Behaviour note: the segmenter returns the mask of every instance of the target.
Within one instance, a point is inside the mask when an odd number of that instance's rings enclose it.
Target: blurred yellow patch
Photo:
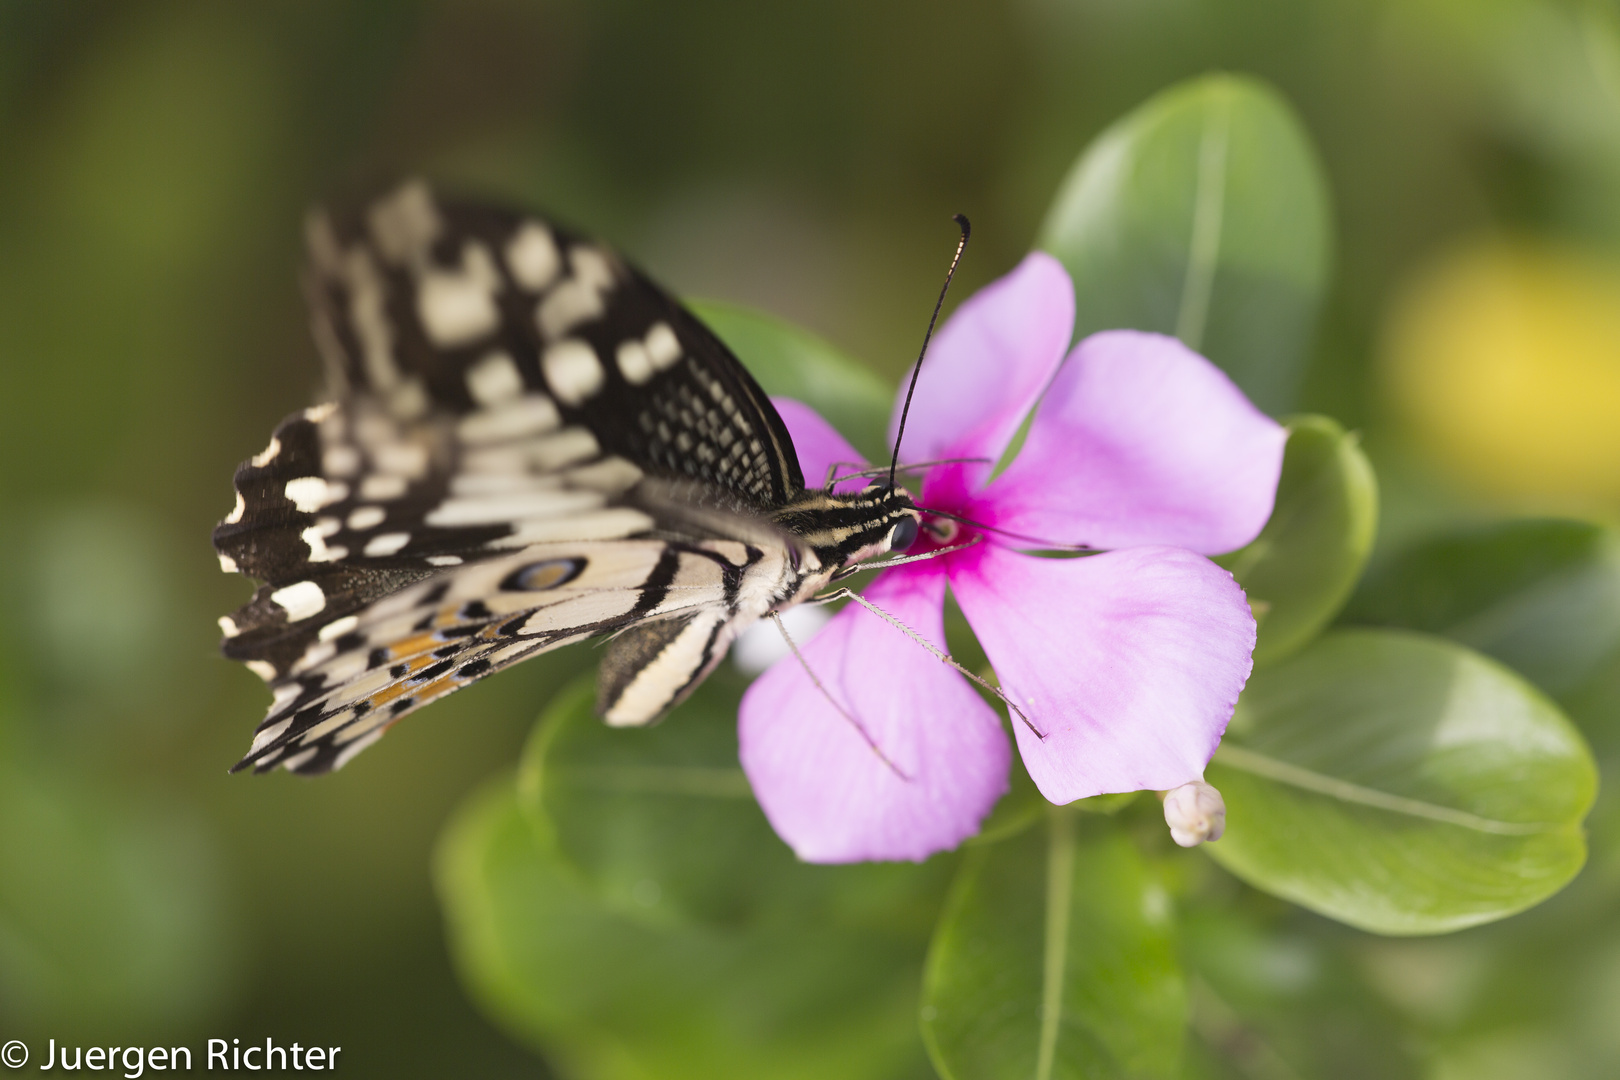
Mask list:
[[[1384,383],[1403,419],[1426,445],[1463,480],[1493,494],[1542,504],[1612,504],[1620,500],[1620,264],[1546,242],[1493,240],[1469,245],[1441,259],[1398,298],[1388,323],[1383,360]]]

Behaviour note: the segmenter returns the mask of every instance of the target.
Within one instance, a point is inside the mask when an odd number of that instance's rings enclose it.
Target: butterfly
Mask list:
[[[212,535],[222,568],[262,582],[248,603],[221,621],[224,655],[244,663],[268,683],[274,699],[238,769],[316,774],[338,769],[413,710],[522,660],[589,638],[609,637],[598,675],[598,712],[610,725],[644,725],[664,717],[714,669],[740,631],[771,613],[807,600],[860,561],[911,546],[922,519],[909,494],[890,479],[850,494],[807,488],[788,430],[762,390],[728,348],[672,297],[608,248],[532,214],[439,198],[421,181],[410,181],[354,214],[315,213],[307,223],[306,293],[332,400],[284,419],[264,450],[235,471],[236,505]]]

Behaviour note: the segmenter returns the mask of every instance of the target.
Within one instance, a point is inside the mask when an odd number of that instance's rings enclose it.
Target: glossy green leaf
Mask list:
[[[1030,829],[1004,842],[972,848],[934,937],[924,981],[923,1032],[936,1066],[947,1080],[1168,1077],[1178,1072],[1187,995],[1177,962],[1169,894],[1151,877],[1132,844],[1100,819],[1057,808],[1048,815],[1048,828]]]
[[[734,351],[768,394],[796,399],[812,406],[872,462],[888,460],[887,429],[895,391],[865,367],[822,339],[790,323],[751,308],[715,301],[696,301],[688,305]],[[816,485],[824,478],[805,477],[807,484]]]
[[[1275,415],[1292,409],[1329,270],[1332,230],[1325,178],[1308,137],[1290,106],[1269,86],[1249,78],[1214,74],[1163,91],[1107,129],[1088,147],[1063,183],[1040,231],[1037,246],[1059,257],[1073,278],[1077,297],[1076,337],[1121,326],[1175,335],[1225,369],[1261,408]]]
[[[1491,921],[1531,906],[1560,889],[1580,869],[1586,854],[1581,822],[1596,795],[1596,769],[1583,739],[1554,704],[1497,663],[1443,639],[1400,630],[1335,631],[1288,660],[1254,673],[1208,775],[1228,803],[1226,836],[1205,848],[1222,865],[1252,885],[1362,929],[1389,934],[1439,933]]]
[[[448,919],[453,953],[466,983],[490,1012],[514,1033],[540,1046],[565,1075],[605,1080],[705,1080],[763,1077],[791,1080],[919,1078],[929,1075],[915,1027],[915,991],[924,947],[915,937],[804,920],[740,929],[709,926],[654,927],[605,908],[581,886],[538,838],[527,813],[519,805],[510,780],[493,785],[466,805],[445,832],[436,861],[436,880]]]
[[[921,938],[942,902],[951,867],[950,855],[923,864],[893,863],[817,866],[801,863],[771,829],[753,797],[738,760],[736,729],[741,680],[722,668],[664,723],[643,729],[610,729],[593,714],[594,680],[585,676],[560,694],[542,718],[525,753],[519,780],[520,800],[544,839],[583,883],[616,910],[642,921],[739,923],[767,915],[822,918],[849,925],[881,924],[902,927]]]
[[[1329,417],[1305,416],[1292,419],[1274,513],[1259,537],[1243,549],[1216,559],[1246,590],[1260,626],[1254,659],[1257,665],[1275,661],[1305,645],[1329,623],[1353,590],[1375,539],[1378,503],[1376,477],[1356,438]]]
[[[1459,532],[1418,544],[1369,575],[1344,613],[1346,622],[1406,627],[1441,634],[1502,661],[1556,696],[1580,686],[1620,648],[1620,537],[1606,527],[1578,521],[1520,520]]]

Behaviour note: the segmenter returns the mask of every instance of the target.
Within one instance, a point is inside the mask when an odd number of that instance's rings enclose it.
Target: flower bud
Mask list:
[[[1221,795],[1215,787],[1201,780],[1185,784],[1166,793],[1164,799],[1164,815],[1175,843],[1183,847],[1192,848],[1204,842],[1218,840],[1225,830],[1225,805]]]

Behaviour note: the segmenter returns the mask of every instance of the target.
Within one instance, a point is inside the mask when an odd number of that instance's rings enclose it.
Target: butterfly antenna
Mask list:
[[[905,425],[921,366],[948,289],[971,233],[971,226],[967,217],[959,213],[952,216],[959,227],[961,235],[930,320],[918,358],[913,368],[905,399],[897,432],[888,480],[888,488],[893,488]]]

